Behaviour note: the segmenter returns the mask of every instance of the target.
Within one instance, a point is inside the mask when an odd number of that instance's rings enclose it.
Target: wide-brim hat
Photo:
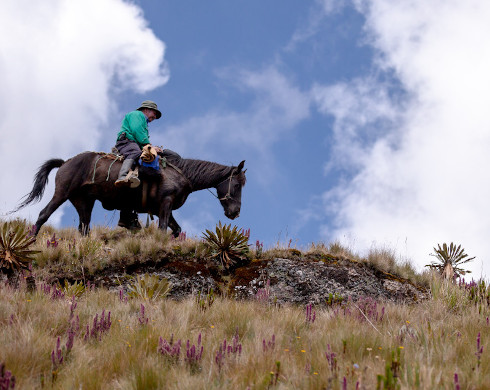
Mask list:
[[[140,106],[137,110],[141,110],[145,108],[151,109],[155,111],[156,113],[156,119],[159,119],[162,115],[160,111],[159,111],[156,103],[152,101],[146,100],[147,101],[143,101]]]

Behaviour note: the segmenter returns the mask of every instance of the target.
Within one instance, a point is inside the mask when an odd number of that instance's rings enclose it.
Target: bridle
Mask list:
[[[219,200],[221,201],[234,199],[231,195],[231,186],[232,180],[236,170],[236,168],[234,168],[231,172],[230,176],[217,184],[216,187],[216,188],[227,180],[229,181],[228,186],[228,190],[224,197],[220,198],[211,191],[208,189],[209,192]]]
[[[234,175],[237,170],[237,168],[233,168],[229,177],[218,183],[216,186],[217,187],[221,184],[227,180],[229,181],[228,188],[228,190],[224,197],[220,198],[216,195],[208,188],[207,190],[215,197],[219,200],[221,201],[234,199],[231,195],[231,183]],[[172,164],[167,160],[163,157],[160,162],[161,166],[163,162],[163,166],[164,168],[166,163],[168,165],[174,169],[184,177],[188,182],[192,189],[192,185],[190,181],[178,167]]]

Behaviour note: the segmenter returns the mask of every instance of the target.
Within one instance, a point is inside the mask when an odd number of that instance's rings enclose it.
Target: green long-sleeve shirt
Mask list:
[[[129,113],[125,116],[122,122],[121,129],[117,136],[117,140],[123,132],[128,139],[136,142],[141,148],[145,145],[150,143],[149,139],[148,124],[145,115],[140,111],[136,110]]]

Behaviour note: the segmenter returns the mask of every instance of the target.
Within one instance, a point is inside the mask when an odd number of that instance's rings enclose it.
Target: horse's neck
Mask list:
[[[191,183],[193,191],[200,190],[217,186],[220,183],[230,174],[232,168],[227,166],[212,162],[188,159],[182,159],[182,163],[180,166],[184,174]]]

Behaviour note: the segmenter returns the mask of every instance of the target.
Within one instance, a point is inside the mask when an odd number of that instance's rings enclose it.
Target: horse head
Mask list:
[[[240,213],[242,188],[246,181],[245,174],[245,170],[243,168],[245,161],[242,161],[237,167],[233,167],[229,175],[216,186],[217,194],[225,213],[225,216],[233,220],[238,217]]]

